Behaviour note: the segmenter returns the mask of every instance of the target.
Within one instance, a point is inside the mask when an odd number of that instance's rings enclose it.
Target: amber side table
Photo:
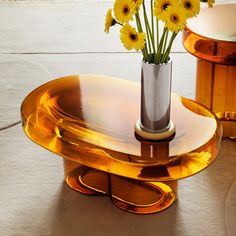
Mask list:
[[[209,8],[207,7],[201,10],[199,16],[189,21],[183,33],[183,45],[190,53],[197,57],[196,91],[196,101],[202,103],[216,113],[216,114],[221,121],[224,129],[224,136],[229,137],[236,138],[236,3],[232,3],[230,4],[215,4],[213,8]]]
[[[158,212],[170,206],[177,199],[177,180],[188,177],[197,173],[211,164],[216,158],[222,133],[221,126],[213,113],[197,103],[174,94],[172,96],[171,118],[177,126],[175,138],[164,142],[150,142],[137,138],[134,132],[134,126],[139,116],[140,84],[123,80],[93,75],[85,75],[83,76],[71,76],[55,80],[43,85],[32,92],[24,99],[21,109],[23,128],[27,136],[33,141],[45,148],[63,157],[64,159],[65,180],[71,188],[88,195],[101,195],[108,196],[115,205],[127,211],[142,214]]]

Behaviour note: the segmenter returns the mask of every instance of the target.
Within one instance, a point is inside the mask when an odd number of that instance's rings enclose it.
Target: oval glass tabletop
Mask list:
[[[171,118],[177,127],[174,139],[163,142],[150,142],[138,139],[134,132],[134,126],[139,116],[140,84],[133,82],[103,76],[87,75],[70,76],[48,82],[30,93],[23,102],[21,111],[24,130],[28,137],[41,146],[67,159],[95,169],[130,178],[148,181],[166,181],[175,180],[187,177],[201,171],[214,161],[218,152],[221,135],[221,127],[214,114],[200,104],[174,94],[172,95]]]

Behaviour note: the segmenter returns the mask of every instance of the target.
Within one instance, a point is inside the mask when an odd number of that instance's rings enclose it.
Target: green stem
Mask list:
[[[164,30],[160,41],[159,46],[157,50],[157,52],[155,58],[155,64],[159,64],[161,61],[161,55],[163,46],[163,42],[165,37],[166,31],[167,33],[167,28],[164,28]]]
[[[148,46],[149,51],[148,54],[151,55],[152,54],[151,47],[151,43],[150,36],[148,28],[148,22],[146,18],[146,13],[145,15],[146,11],[145,8],[145,4],[143,0],[143,6],[144,16],[144,20],[146,31]]]
[[[157,18],[156,20],[156,36],[157,34],[156,39],[156,47],[158,51],[159,41],[159,22]]]
[[[140,18],[139,12],[137,11],[136,15],[135,13],[136,19],[137,20],[140,27],[141,32],[143,32],[143,30]]]
[[[156,50],[155,51],[155,46],[153,34],[152,34],[148,19],[145,5],[144,1],[143,0],[143,4],[144,18],[145,24],[148,37],[148,39],[150,54],[152,55],[154,54]],[[154,57],[152,61],[149,62],[154,62]],[[152,49],[151,47],[152,45]]]
[[[143,31],[139,15],[137,12],[135,15],[136,23],[138,30],[139,33],[143,32]],[[147,51],[146,42],[145,45],[143,49],[142,48],[142,53],[145,61],[149,60],[148,59],[148,55]]]
[[[153,0],[151,0],[151,20],[152,30],[152,34],[154,38],[154,21],[153,8]]]
[[[165,33],[164,44],[161,55],[161,62],[163,58],[166,51],[166,47],[168,36],[169,31],[168,29],[166,35]]]
[[[118,24],[122,26],[124,25],[120,23],[121,22],[116,21],[116,24]]]
[[[162,62],[165,63],[167,62],[169,57],[170,53],[174,40],[176,37],[178,33],[179,32],[173,32],[171,38],[167,49],[163,57]]]

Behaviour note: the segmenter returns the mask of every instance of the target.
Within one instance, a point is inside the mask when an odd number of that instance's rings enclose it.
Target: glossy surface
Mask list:
[[[172,63],[171,59],[168,63],[157,65],[142,62],[141,79],[141,99],[140,103],[141,105],[140,122],[141,129],[145,131],[152,132],[156,132],[165,131],[169,129],[170,123],[170,111],[171,93],[172,71]]]
[[[236,26],[236,4],[231,4],[215,4],[213,8],[203,8],[199,16],[189,21],[183,33],[183,43],[185,48],[191,53],[199,58],[213,62],[228,65],[236,65]]]
[[[24,101],[21,109],[24,132],[35,142],[51,151],[79,164],[110,173],[130,178],[148,181],[169,181],[187,177],[196,173],[207,167],[215,158],[218,152],[221,135],[221,126],[210,111],[194,102],[176,95],[172,96],[171,118],[175,123],[177,127],[175,138],[168,142],[148,142],[138,140],[134,133],[134,125],[139,116],[140,87],[138,83],[98,76],[89,76],[71,76],[52,81],[36,89]]]
[[[147,214],[158,212],[167,208],[176,200],[177,196],[177,181],[168,181],[164,183],[160,182],[146,182],[134,180],[126,178],[89,168],[81,165],[75,162],[64,159],[65,180],[70,187],[75,190],[79,192],[87,195],[100,196],[105,196],[109,197],[114,204],[118,207],[124,210],[128,211],[132,213]]]
[[[196,91],[196,101],[201,103],[213,110],[221,121],[224,129],[224,137],[236,137],[236,66],[229,66],[212,63],[199,59],[197,61],[197,68]]]
[[[183,45],[189,52],[198,58],[197,62],[196,89],[196,101],[206,106],[216,113],[216,114],[221,121],[224,128],[224,136],[236,138],[236,54],[236,4],[217,4],[211,9],[205,8],[201,11],[200,15],[189,22],[183,33]]]

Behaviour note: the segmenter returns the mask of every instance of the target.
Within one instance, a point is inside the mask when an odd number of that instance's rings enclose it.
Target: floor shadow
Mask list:
[[[176,202],[170,207],[162,212],[149,215],[137,215],[125,212],[115,207],[107,197],[96,197],[83,195],[69,188],[65,182],[63,182],[59,191],[57,201],[54,206],[54,214],[51,227],[51,234],[60,236],[61,235],[111,235],[115,236],[118,235],[126,236],[125,235],[170,235],[174,236],[177,235],[184,235],[181,231],[180,224],[177,222],[181,221],[181,217],[178,213],[178,201]]]

